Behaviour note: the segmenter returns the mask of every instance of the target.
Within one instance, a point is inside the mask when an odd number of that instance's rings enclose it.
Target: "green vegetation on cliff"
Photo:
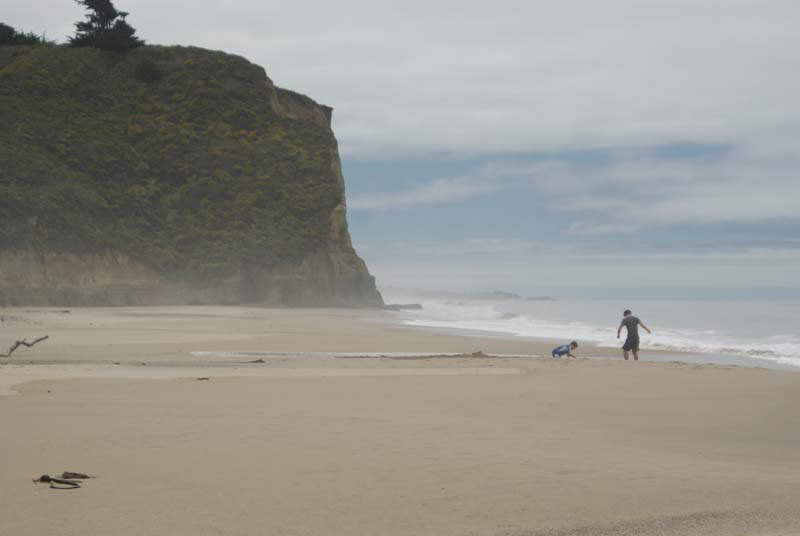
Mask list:
[[[35,45],[48,43],[45,38],[31,32],[27,32],[19,31],[12,27],[4,23],[0,22],[0,45]]]
[[[329,234],[329,215],[343,196],[333,164],[335,141],[327,125],[283,113],[277,101],[284,98],[326,112],[311,100],[273,87],[262,68],[236,56],[194,48],[145,46],[121,55],[92,48],[45,46],[0,46],[0,249],[89,253],[110,251],[124,253],[171,277],[200,282],[227,276],[246,266],[298,261],[324,244]]]

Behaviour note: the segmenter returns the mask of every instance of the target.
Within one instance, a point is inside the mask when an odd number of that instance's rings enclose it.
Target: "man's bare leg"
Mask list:
[[[635,360],[639,360],[638,352],[637,350],[633,350],[634,361]]]
[[[624,358],[625,360],[629,360],[629,352],[626,350],[624,350]]]

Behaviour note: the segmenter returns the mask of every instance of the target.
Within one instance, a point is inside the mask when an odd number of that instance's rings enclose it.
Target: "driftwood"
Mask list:
[[[31,342],[27,342],[27,340],[18,340],[11,346],[6,354],[0,354],[0,357],[4,357],[8,358],[18,347],[22,346],[31,347],[40,342],[45,340],[50,337],[46,335]]]
[[[60,477],[60,478],[73,480],[76,479],[89,479],[95,477],[85,474],[76,472],[64,471]]]
[[[50,488],[55,489],[76,489],[81,487],[81,480],[93,478],[93,477],[85,474],[65,471],[60,477],[52,477],[48,475],[43,475],[38,478],[33,479],[33,483],[49,483]]]

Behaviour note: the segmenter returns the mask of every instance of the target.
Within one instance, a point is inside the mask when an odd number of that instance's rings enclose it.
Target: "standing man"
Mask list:
[[[631,310],[624,310],[624,316],[618,328],[617,337],[619,340],[622,327],[625,326],[627,330],[627,337],[623,347],[625,361],[629,359],[629,352],[633,351],[634,361],[639,359],[638,353],[639,349],[639,341],[638,326],[640,325],[649,333],[651,333],[650,329],[638,318],[632,315]]]

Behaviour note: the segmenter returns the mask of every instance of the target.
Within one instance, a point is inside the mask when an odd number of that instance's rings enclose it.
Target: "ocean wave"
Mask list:
[[[412,326],[489,333],[522,337],[563,340],[578,340],[604,347],[617,347],[622,344],[616,337],[616,325],[604,326],[582,322],[557,322],[527,315],[504,312],[489,304],[470,304],[462,302],[422,301],[422,311],[409,312],[404,318],[404,323]],[[737,356],[765,360],[784,365],[800,366],[800,337],[793,335],[776,335],[755,339],[738,339],[717,329],[706,329],[700,330],[659,328],[651,335],[643,335],[641,342],[643,348],[690,353]]]

